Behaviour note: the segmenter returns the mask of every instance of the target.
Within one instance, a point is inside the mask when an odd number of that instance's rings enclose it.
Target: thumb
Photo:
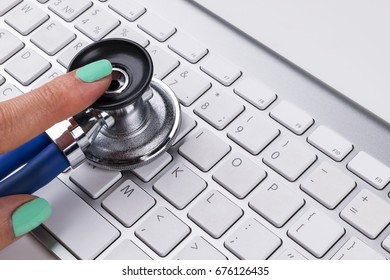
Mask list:
[[[0,250],[8,245],[26,233],[32,230],[38,226],[50,216],[51,212],[50,206],[46,200],[30,195],[14,195],[0,198]]]
[[[55,124],[76,114],[85,109],[98,99],[110,85],[111,80],[112,64],[107,60],[99,60],[81,68],[58,77],[50,82],[37,89],[18,97],[0,103],[0,133],[1,137],[0,154],[13,149],[21,145],[49,128]]]

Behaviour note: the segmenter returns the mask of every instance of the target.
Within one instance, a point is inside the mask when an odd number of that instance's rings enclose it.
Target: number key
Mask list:
[[[279,136],[280,132],[269,120],[263,117],[258,114],[254,114],[250,112],[246,112],[248,113],[242,115],[230,128],[227,135],[230,138],[249,152],[254,155],[257,155],[277,137]]]
[[[53,0],[49,6],[49,9],[55,13],[63,19],[68,22],[72,21],[82,13],[90,7],[92,6],[92,2],[87,0]]]
[[[209,82],[198,74],[187,67],[182,66],[169,75],[164,81],[175,93],[178,98],[183,105],[188,106],[190,105],[211,87],[211,83]]]
[[[98,8],[95,8],[90,10],[82,16],[76,21],[75,27],[91,39],[95,41],[99,40],[105,36],[110,32],[117,26],[121,23],[114,17],[106,11]]]
[[[286,179],[290,181],[294,181],[307,169],[317,160],[317,156],[308,149],[303,145],[298,142],[293,141],[284,139],[280,141],[276,146],[272,147],[266,155],[264,156],[263,161],[269,166],[286,178]]]
[[[213,91],[208,94],[199,104],[194,110],[194,112],[214,127],[219,130],[223,129],[232,121],[244,110],[244,106],[238,102],[235,98],[232,97],[225,92],[221,91]]]

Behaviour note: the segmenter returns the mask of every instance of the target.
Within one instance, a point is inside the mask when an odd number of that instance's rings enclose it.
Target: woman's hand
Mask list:
[[[10,151],[42,133],[56,123],[72,116],[85,109],[97,100],[109,86],[111,82],[112,66],[108,60],[100,60],[63,75],[35,90],[16,98],[0,103],[0,154]],[[38,226],[50,216],[51,210],[48,202],[43,199],[30,195],[14,195],[0,198],[0,250],[24,234]]]

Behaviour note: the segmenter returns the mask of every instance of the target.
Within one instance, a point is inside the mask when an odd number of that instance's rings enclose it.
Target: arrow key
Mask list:
[[[178,218],[167,209],[164,207],[160,207],[140,225],[135,232],[135,235],[140,239],[161,257],[165,257],[171,251],[191,232],[190,228]]]

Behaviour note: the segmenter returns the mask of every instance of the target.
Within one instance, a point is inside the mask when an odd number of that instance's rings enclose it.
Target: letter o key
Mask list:
[[[232,162],[232,165],[235,167],[239,167],[242,163],[242,159],[240,158],[234,158]]]
[[[271,156],[272,159],[276,159],[280,156],[280,152],[276,151],[277,152],[274,152]]]

